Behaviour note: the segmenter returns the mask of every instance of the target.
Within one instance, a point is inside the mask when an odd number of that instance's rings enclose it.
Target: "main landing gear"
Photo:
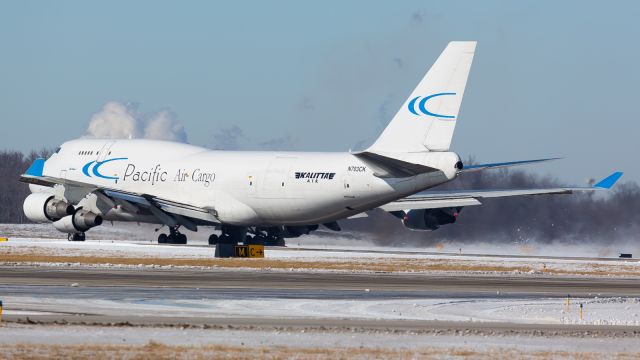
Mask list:
[[[187,244],[187,239],[186,235],[182,234],[178,230],[180,226],[176,224],[176,226],[169,227],[169,231],[170,231],[169,235],[163,233],[158,236],[158,243],[163,244],[163,243],[174,244]]]
[[[285,242],[280,229],[275,227],[271,228],[253,228],[230,226],[222,226],[222,232],[220,236],[214,234],[210,235],[208,241],[209,245],[226,244],[237,244],[242,243],[246,245],[285,246]]]
[[[68,236],[68,241],[85,241],[86,237],[84,232],[77,232],[75,233],[69,233]]]

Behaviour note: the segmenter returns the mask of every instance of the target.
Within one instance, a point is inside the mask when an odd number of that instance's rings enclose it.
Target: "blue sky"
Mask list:
[[[368,145],[378,135],[447,43],[452,40],[477,40],[479,44],[453,142],[453,150],[486,163],[562,155],[566,160],[530,169],[581,185],[589,177],[602,177],[615,170],[625,170],[627,180],[640,180],[637,162],[640,111],[638,107],[640,72],[638,2],[540,1],[336,1],[314,2],[290,1],[253,2],[73,1],[4,1],[0,7],[0,119],[4,135],[0,148],[23,150],[52,146],[85,134],[91,117],[110,101],[137,104],[137,112],[150,114],[168,109],[184,127],[189,143],[216,147],[226,134],[232,134],[234,146],[245,149],[276,148],[285,150],[340,151]]]

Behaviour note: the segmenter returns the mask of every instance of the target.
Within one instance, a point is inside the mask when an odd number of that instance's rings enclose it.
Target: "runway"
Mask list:
[[[41,267],[13,266],[0,268],[0,284],[9,285],[64,285],[75,283],[84,288],[104,286],[117,287],[146,287],[151,293],[179,289],[217,289],[213,294],[220,294],[220,288],[231,295],[248,291],[259,293],[263,292],[281,296],[302,291],[308,296],[313,293],[330,294],[336,292],[371,290],[366,296],[391,293],[401,296],[417,296],[462,297],[495,296],[497,291],[502,296],[524,296],[565,297],[568,293],[575,297],[600,296],[640,297],[640,279],[608,278],[495,276],[470,275],[466,276],[457,275],[342,273],[322,273],[267,271],[166,270],[92,269],[64,269]]]
[[[342,302],[372,304],[390,302],[409,304],[414,301],[438,301],[443,298],[459,302],[500,299],[529,300],[563,298],[570,294],[575,298],[612,297],[640,297],[640,279],[579,278],[573,277],[454,275],[349,273],[319,273],[275,271],[185,270],[62,268],[22,266],[0,267],[0,295],[5,299],[5,320],[19,322],[32,321],[46,323],[56,322],[101,324],[114,323],[125,323],[133,325],[183,325],[285,327],[322,327],[418,330],[477,330],[488,329],[513,332],[541,331],[556,332],[587,331],[623,333],[637,331],[637,327],[607,325],[603,326],[551,324],[533,324],[502,322],[466,322],[370,317],[348,317],[349,312],[331,317],[313,316],[269,316],[268,307],[264,316],[261,303],[280,301],[285,307],[288,301],[312,305],[318,302],[332,302],[339,307]],[[212,316],[208,313],[222,306],[232,306],[228,317],[223,309]],[[250,308],[239,312],[243,305],[226,305],[245,301]]]

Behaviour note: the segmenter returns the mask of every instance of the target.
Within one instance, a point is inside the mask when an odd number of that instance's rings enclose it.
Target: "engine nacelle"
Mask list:
[[[68,215],[73,214],[74,210],[73,206],[62,200],[55,199],[54,194],[39,192],[30,194],[25,200],[23,204],[23,211],[28,219],[35,222],[49,222],[56,221]]]
[[[459,208],[449,208],[427,209],[411,210],[405,214],[402,220],[405,227],[414,230],[427,230],[432,231],[437,229],[443,225],[455,223],[458,215],[462,208],[458,207]]]
[[[88,230],[93,227],[101,225],[103,220],[101,216],[93,213],[89,211],[80,209],[71,215],[69,215],[53,223],[54,227],[60,232],[69,233],[84,232]]]

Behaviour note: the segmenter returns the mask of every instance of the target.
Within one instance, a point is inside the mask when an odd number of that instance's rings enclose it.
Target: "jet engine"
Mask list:
[[[39,192],[30,194],[25,200],[23,204],[23,211],[28,219],[34,222],[50,222],[59,220],[66,216],[73,214],[74,210],[74,207],[63,200],[57,199],[50,193]]]
[[[427,209],[411,210],[406,213],[403,218],[402,221],[405,227],[414,230],[425,230],[432,231],[437,229],[443,225],[455,223],[458,215],[462,208],[458,207],[456,208],[447,208]]]
[[[84,232],[96,226],[101,225],[103,220],[101,216],[86,210],[78,209],[71,215],[66,216],[59,220],[53,223],[54,227],[59,231],[66,233]]]

